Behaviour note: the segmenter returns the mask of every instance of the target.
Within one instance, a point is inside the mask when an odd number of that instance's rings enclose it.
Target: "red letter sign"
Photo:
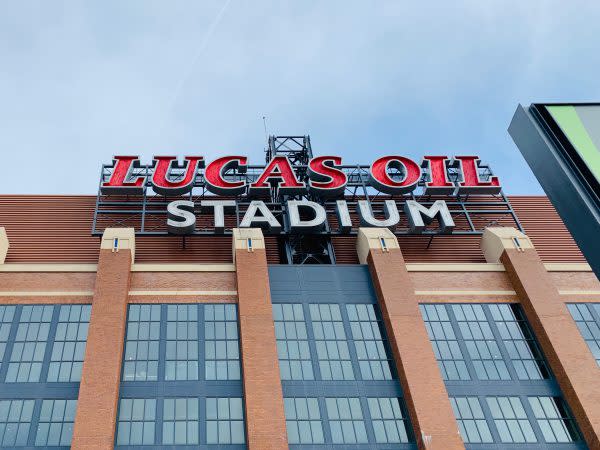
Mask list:
[[[198,167],[203,167],[204,163],[203,157],[199,156],[185,156],[183,166],[178,165],[176,156],[154,156],[154,172],[152,178],[153,189],[157,193],[165,196],[172,195],[180,195],[189,192],[193,187]],[[185,169],[184,175],[176,181],[171,181],[173,169]]]
[[[458,194],[496,194],[500,193],[501,187],[497,176],[491,176],[488,181],[481,181],[478,171],[480,160],[477,156],[455,156],[453,162],[454,166],[460,165],[462,173],[462,177],[463,181],[459,182]]]
[[[308,168],[309,180],[309,190],[313,193],[326,198],[335,197],[343,194],[347,181],[347,175],[340,169],[335,167],[341,165],[341,157],[335,156],[320,156],[310,160]]]
[[[421,166],[424,169],[428,168],[429,174],[429,180],[425,184],[424,195],[449,195],[453,193],[456,188],[455,183],[448,181],[447,167],[449,159],[447,156],[424,156]]]
[[[247,157],[243,156],[226,156],[217,159],[209,164],[205,170],[204,176],[206,184],[206,188],[211,192],[218,195],[236,195],[243,194],[246,188],[246,180],[232,181],[225,180],[224,175],[228,170],[237,169],[238,173],[245,173],[247,168]]]
[[[421,175],[421,169],[415,162],[407,158],[399,156],[386,156],[376,160],[371,166],[370,175],[370,184],[382,192],[390,194],[400,194],[412,192],[416,187]],[[396,181],[388,173],[388,168],[393,168],[405,172],[402,181]]]
[[[283,156],[275,156],[269,163],[257,180],[249,186],[249,195],[268,195],[270,191],[270,184],[277,186],[280,193],[292,195],[301,192],[305,190],[305,183],[299,182],[287,157]]]
[[[139,167],[139,156],[114,156],[113,161],[113,171],[108,182],[103,182],[101,186],[101,193],[106,195],[115,194],[133,195],[142,193],[146,176],[142,175],[133,177],[132,172],[133,168]]]

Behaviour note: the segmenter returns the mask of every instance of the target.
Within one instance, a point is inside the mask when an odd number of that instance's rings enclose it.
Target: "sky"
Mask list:
[[[100,167],[116,154],[136,154],[148,163],[154,154],[201,154],[208,160],[227,154],[249,155],[251,163],[263,163],[265,142],[264,115],[268,135],[310,135],[314,154],[339,154],[346,163],[370,164],[378,155],[397,154],[420,160],[424,154],[477,154],[492,166],[508,194],[542,194],[542,190],[506,130],[518,103],[600,101],[599,44],[600,2],[588,1],[387,1],[177,0],[59,1],[0,1],[0,194],[96,194]]]

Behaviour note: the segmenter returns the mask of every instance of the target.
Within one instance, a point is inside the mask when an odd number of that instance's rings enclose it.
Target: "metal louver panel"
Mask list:
[[[58,196],[0,195],[0,226],[6,227],[10,242],[6,263],[97,263],[100,239],[91,235],[95,196]],[[547,262],[585,262],[584,257],[546,196],[511,196],[510,201],[526,232],[531,238],[543,260]],[[231,238],[227,236],[194,236],[185,239],[185,249],[182,237],[150,237],[146,236],[136,238],[136,262],[181,262],[220,263],[231,262]],[[429,238],[421,236],[400,236],[400,243],[406,262],[485,262],[479,246],[480,236],[436,236],[428,247]],[[357,264],[354,236],[334,237],[332,241],[338,264]],[[266,236],[268,264],[280,263],[280,251],[276,236]]]

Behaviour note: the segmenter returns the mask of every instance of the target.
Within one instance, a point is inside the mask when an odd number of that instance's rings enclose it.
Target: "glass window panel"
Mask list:
[[[148,304],[138,305],[129,305],[129,310],[126,335],[123,370],[123,381],[156,381],[158,377],[158,369],[159,347],[160,327],[161,305],[146,305]]]
[[[457,338],[455,334],[445,305],[419,305],[437,361],[444,380],[470,380],[470,376],[467,369],[462,352],[459,346]]]
[[[11,327],[15,314],[16,306],[8,306],[2,305],[0,308],[0,364],[3,359],[10,333]]]
[[[198,347],[199,343],[198,338],[198,305],[192,304],[176,304],[167,306],[166,342],[165,363],[165,380],[198,380],[198,360],[199,354]]]
[[[163,402],[163,444],[174,445],[193,445],[199,443],[199,429],[198,398],[166,398]]]
[[[563,443],[576,441],[581,439],[573,418],[562,399],[554,397],[542,396],[538,397],[529,397],[528,400],[531,406],[538,424],[547,443]]]
[[[533,443],[537,441],[531,425],[528,419],[519,397],[487,397],[486,399],[492,415],[495,424],[503,443]]]
[[[375,306],[371,304],[353,304],[351,305],[346,305],[347,314],[349,319],[352,337],[359,362],[359,366],[363,380],[392,380],[391,365],[391,357],[386,347],[385,334],[383,331],[383,325],[375,310]]]
[[[155,429],[156,399],[127,398],[120,400],[119,409],[119,414],[117,428],[117,445],[151,445],[155,444]]]
[[[0,445],[3,447],[11,447],[24,446],[27,444],[33,413],[35,400],[0,400]]]
[[[27,305],[22,307],[19,322],[6,377],[6,382],[39,382],[47,342],[49,335],[52,317],[54,309],[54,305]]]
[[[85,351],[91,309],[91,305],[60,305],[59,320],[58,320],[47,378],[48,382],[76,382],[80,381],[82,367]]]
[[[376,441],[378,443],[404,443],[409,442],[407,430],[407,414],[401,399],[397,398],[369,398],[367,399]]]
[[[320,444],[324,443],[324,438],[321,418],[317,398],[285,398],[284,401],[287,427],[288,431],[288,442],[291,444]]]
[[[312,304],[309,306],[320,372],[322,380],[355,380],[346,335],[339,305],[335,304]]]
[[[42,400],[38,429],[36,433],[35,442],[35,446],[70,446],[73,430],[77,400]]]
[[[314,376],[304,314],[301,304],[273,304],[273,311],[280,371],[282,380],[313,380]]]
[[[522,310],[518,305],[508,304],[492,304],[488,306],[507,351],[509,357],[517,374],[517,378],[521,380],[531,380],[546,379],[550,378],[550,373],[542,353],[524,316]]]
[[[457,304],[452,306],[452,310],[457,320],[457,323],[463,338],[470,358],[473,364],[478,379],[483,380],[508,380],[511,378],[501,353],[483,309],[483,305],[477,304]]]
[[[326,398],[325,400],[328,418],[334,444],[358,444],[367,442],[367,435],[359,398],[339,398]]]
[[[569,304],[568,308],[579,329],[582,336],[586,342],[598,365],[600,365],[600,322],[598,319],[599,315],[598,314],[600,304]]]
[[[207,434],[207,444],[241,444],[245,443],[242,401],[242,398],[206,398]]]
[[[451,397],[450,399],[452,408],[459,425],[461,436],[465,443],[492,443],[493,439],[478,398],[476,397]]]
[[[219,305],[205,305],[205,357],[206,361],[205,366],[205,378],[208,380],[240,380],[241,376],[239,356],[239,343],[236,305],[232,304],[221,304]]]

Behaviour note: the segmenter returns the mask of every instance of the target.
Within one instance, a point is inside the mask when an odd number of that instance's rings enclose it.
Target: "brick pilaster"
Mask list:
[[[85,357],[83,366],[71,449],[113,449],[119,390],[126,320],[127,304],[130,282],[131,265],[134,257],[134,242],[133,229],[106,229],[102,240],[93,299]]]
[[[419,449],[429,449],[451,450],[464,448],[449,400],[418,305],[418,301],[396,238],[389,230],[377,228],[360,228],[357,244],[360,262],[368,264],[391,347]]]
[[[246,431],[249,449],[288,449],[283,399],[270,294],[270,290],[264,238],[260,229],[234,229],[233,243],[239,306],[239,321],[245,408]]]
[[[489,263],[497,258],[503,263],[529,322],[533,329],[567,402],[570,407],[590,449],[600,449],[600,380],[597,363],[588,348],[557,289],[529,238],[514,228],[488,228],[484,234],[482,245]]]

